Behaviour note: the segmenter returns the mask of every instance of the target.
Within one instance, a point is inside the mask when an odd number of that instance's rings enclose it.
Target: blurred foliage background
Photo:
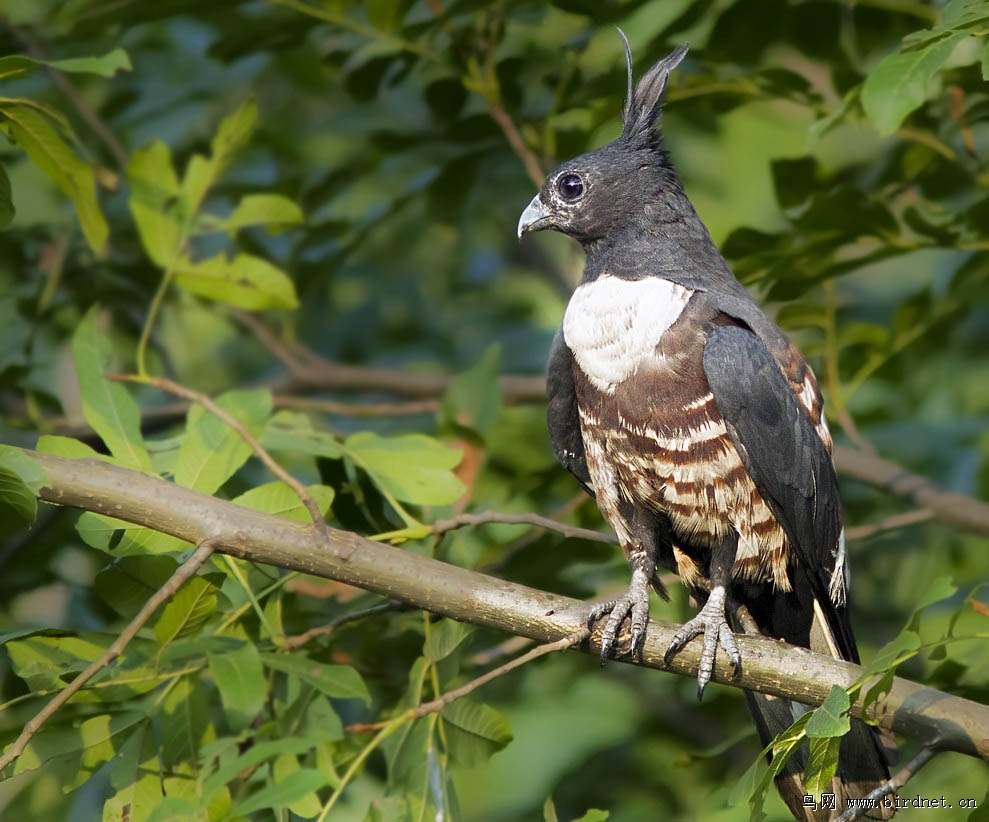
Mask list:
[[[310,425],[330,442],[360,432],[427,435],[464,452],[453,491],[401,496],[413,517],[428,522],[461,510],[535,512],[602,529],[596,509],[551,457],[541,406],[498,395],[496,374],[538,374],[584,260],[575,243],[556,235],[515,242],[517,216],[555,163],[617,137],[626,75],[616,24],[629,35],[638,73],[683,41],[692,49],[671,83],[663,119],[666,142],[692,200],[734,268],[808,354],[822,383],[837,441],[877,451],[949,489],[985,499],[989,488],[989,42],[989,5],[978,0],[632,0],[628,2],[481,0],[222,0],[4,0],[0,5],[0,439],[33,448],[40,435],[69,435],[106,450],[88,427],[78,376],[81,327],[112,371],[148,370],[213,395],[236,388],[269,387],[283,424]],[[568,653],[543,659],[484,688],[488,735],[468,743],[426,720],[367,758],[332,811],[332,820],[420,819],[442,806],[450,818],[486,821],[541,819],[549,796],[561,820],[604,808],[616,820],[749,818],[746,805],[725,803],[759,749],[739,692],[714,686],[699,706],[688,680]],[[166,816],[155,808],[153,787],[168,776],[173,795],[193,796],[200,763],[224,762],[263,738],[291,738],[298,693],[269,670],[263,695],[273,716],[258,728],[230,720],[222,671],[204,666],[167,686],[196,705],[201,722],[170,755],[139,757],[176,731],[167,711],[91,744],[65,747],[0,784],[0,814],[9,819],[88,820],[121,812],[128,763],[150,762],[150,792],[130,802],[131,819],[225,818],[280,819],[316,817],[328,789],[311,787],[272,810],[236,805],[302,767],[318,767],[336,787],[368,738],[340,732],[340,724],[392,714],[417,675],[432,630],[455,636],[428,664],[442,690],[467,680],[516,648],[504,636],[437,626],[417,613],[388,613],[352,623],[306,647],[311,659],[357,669],[371,701],[313,698],[329,728],[314,752],[289,752],[231,780],[207,814]],[[74,529],[78,514],[45,506],[31,531],[9,517],[0,524],[0,626],[11,633],[54,628],[0,661],[0,735],[9,742],[64,671],[79,671],[83,650],[43,645],[78,630],[104,648],[128,611],[105,573],[123,567],[112,543]],[[989,577],[987,544],[920,515],[851,542],[852,614],[865,659],[895,635],[940,578],[949,577],[958,592],[924,612],[922,638],[985,631],[985,615],[965,598]],[[628,571],[613,547],[514,526],[490,525],[405,544],[413,550],[557,592],[586,597],[620,589]],[[302,479],[332,488],[332,524],[372,535],[408,525],[384,494],[434,446],[417,444],[404,467],[389,463],[378,477],[354,457],[285,452],[283,463]],[[341,586],[251,568],[247,579],[269,617],[294,634],[378,600]],[[275,353],[300,346],[341,364],[460,376],[440,402],[396,407],[397,393],[354,380],[333,387],[290,375]],[[984,703],[989,697],[989,662],[983,642],[958,642],[905,663],[901,673]],[[161,391],[134,387],[155,471],[173,474],[176,450],[193,427]],[[983,797],[985,764],[951,755],[938,758],[907,787],[910,796]],[[911,512],[899,498],[847,480],[842,488],[851,527]],[[191,637],[203,639],[247,601],[230,567],[211,569],[218,597]],[[109,689],[73,703],[57,720],[66,728],[134,707],[140,694]],[[252,460],[211,490],[231,499],[271,479]],[[249,607],[236,637],[248,645],[274,641]],[[654,615],[682,621],[691,608],[678,587]],[[155,570],[126,572],[162,581],[177,546],[158,545]],[[279,343],[269,344],[245,311],[252,309]],[[766,808],[771,819],[789,818],[775,797]],[[271,426],[271,405],[257,410],[259,427]],[[389,403],[371,417],[353,405]]]

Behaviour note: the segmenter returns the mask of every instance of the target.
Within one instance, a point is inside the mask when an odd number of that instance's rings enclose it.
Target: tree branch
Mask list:
[[[560,640],[584,627],[588,605],[578,600],[543,592],[371,541],[352,533],[329,528],[325,541],[308,525],[258,512],[184,488],[158,478],[125,469],[97,460],[76,460],[28,451],[47,472],[48,484],[38,493],[43,500],[94,511],[166,533],[196,544],[213,537],[223,552],[245,559],[341,581],[450,618],[530,638],[545,643]],[[866,714],[891,730],[935,747],[989,759],[989,707],[896,677],[888,694]],[[719,658],[713,680],[814,705],[822,704],[833,684],[849,686],[859,678],[862,668],[773,640],[745,635],[737,638],[743,657],[742,671],[734,680],[731,668]],[[663,657],[677,627],[664,621],[650,620],[641,664],[695,678],[700,656],[700,643],[692,642],[666,665]],[[600,648],[600,633],[597,629],[581,650],[597,654]]]
[[[939,489],[927,478],[914,473],[895,463],[872,453],[836,446],[834,450],[834,461],[839,474],[871,485],[908,500],[917,507],[929,510],[935,519],[964,531],[985,535],[989,535],[989,505],[959,493]]]

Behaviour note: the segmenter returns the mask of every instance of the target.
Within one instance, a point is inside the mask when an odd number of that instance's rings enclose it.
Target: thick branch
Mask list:
[[[353,533],[330,529],[328,541],[318,537],[308,525],[254,511],[186,489],[160,479],[93,460],[75,460],[30,452],[46,470],[49,480],[39,497],[52,502],[99,512],[166,533],[197,544],[213,539],[220,550],[241,558],[338,580],[454,619],[546,642],[556,641],[581,629],[587,614],[587,603],[521,586],[365,539]],[[889,694],[868,713],[886,728],[937,747],[989,759],[989,707],[897,677]],[[812,704],[821,704],[833,684],[850,685],[860,676],[860,667],[761,637],[738,636],[744,664],[739,678],[731,680],[731,669],[719,662],[713,676],[716,681]],[[653,620],[649,624],[642,660],[644,665],[695,678],[699,661],[699,643],[691,643],[667,665],[662,658],[677,626]],[[598,654],[600,634],[596,631],[582,649]]]
[[[934,518],[964,531],[985,535],[989,535],[989,505],[959,493],[939,489],[927,478],[911,472],[897,464],[871,453],[847,448],[836,447],[834,453],[836,468],[841,475],[881,488],[897,496],[907,499],[919,508],[927,509]]]

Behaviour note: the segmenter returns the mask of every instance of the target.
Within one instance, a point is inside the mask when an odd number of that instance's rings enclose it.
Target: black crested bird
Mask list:
[[[583,277],[570,300],[548,362],[548,420],[555,456],[592,494],[619,541],[633,572],[630,586],[620,598],[592,608],[589,623],[608,615],[602,635],[602,660],[613,653],[620,625],[630,617],[632,655],[641,648],[649,609],[649,585],[665,596],[656,574],[657,565],[674,568],[703,608],[677,632],[666,656],[675,655],[690,639],[703,634],[699,697],[710,679],[719,645],[737,669],[742,660],[734,637],[744,605],[761,633],[844,660],[860,661],[846,608],[847,571],[843,525],[829,433],[816,380],[802,355],[737,281],[693,209],[662,145],[657,120],[668,77],[688,52],[683,46],[655,64],[633,88],[631,52],[623,35],[628,65],[628,88],[621,136],[606,146],[566,162],[552,172],[519,220],[518,233],[552,228],[579,240],[587,255]],[[841,745],[834,787],[839,813],[849,798],[863,797],[890,777],[876,731],[855,718]],[[786,700],[745,692],[764,746],[808,708]],[[782,795],[797,819],[828,819],[830,812],[803,807],[806,750],[795,754],[776,781]],[[877,808],[869,813],[887,819],[892,812]]]

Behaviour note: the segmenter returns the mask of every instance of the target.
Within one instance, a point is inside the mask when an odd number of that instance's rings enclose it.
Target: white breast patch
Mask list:
[[[564,317],[563,328],[565,342],[573,352],[578,364],[596,388],[610,394],[614,392],[616,386],[637,370],[643,358],[655,356],[657,345],[663,333],[677,320],[694,291],[670,281],[655,277],[631,281],[604,274],[592,282],[579,286],[571,298]]]

